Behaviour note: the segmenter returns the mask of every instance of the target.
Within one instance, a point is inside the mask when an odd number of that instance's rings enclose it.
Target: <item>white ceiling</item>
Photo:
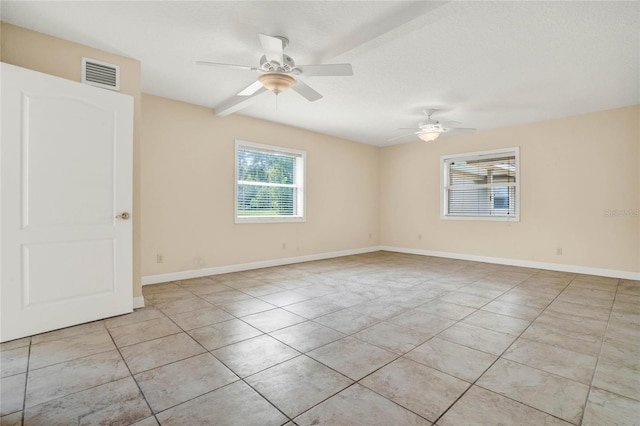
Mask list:
[[[262,53],[258,34],[281,35],[291,39],[286,52],[299,64],[326,63],[352,63],[355,74],[351,77],[310,77],[304,81],[325,96],[312,104],[290,90],[278,96],[266,93],[240,114],[299,127],[378,146],[389,145],[388,139],[404,134],[398,128],[417,127],[423,108],[441,106],[445,110],[433,117],[481,130],[563,117],[640,103],[640,1],[555,1],[463,1],[441,2],[373,1],[104,1],[1,1],[1,16],[3,21],[140,60],[142,64],[142,91],[215,109],[257,78],[253,72],[194,65],[199,60],[256,66]],[[415,135],[394,140],[395,144],[416,140]]]

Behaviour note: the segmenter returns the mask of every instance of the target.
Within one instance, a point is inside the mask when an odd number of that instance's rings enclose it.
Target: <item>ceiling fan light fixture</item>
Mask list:
[[[292,77],[288,75],[277,73],[266,73],[259,76],[258,79],[263,86],[267,89],[277,94],[281,92],[290,88],[294,84],[296,80]]]
[[[426,142],[430,142],[435,140],[439,137],[441,132],[435,131],[429,131],[425,132],[421,132],[416,135],[422,140]]]

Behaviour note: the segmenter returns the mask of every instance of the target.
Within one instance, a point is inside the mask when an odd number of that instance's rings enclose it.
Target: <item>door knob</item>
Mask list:
[[[124,212],[120,214],[115,217],[121,219],[126,220],[130,218],[130,214],[128,212]]]

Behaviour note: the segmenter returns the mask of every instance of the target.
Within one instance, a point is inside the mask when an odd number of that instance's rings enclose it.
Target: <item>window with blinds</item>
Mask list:
[[[441,157],[442,177],[442,218],[462,219],[519,220],[519,148],[511,148],[510,149],[445,156]]]
[[[304,182],[305,152],[241,141],[236,141],[236,222],[272,222],[305,221],[304,207]]]

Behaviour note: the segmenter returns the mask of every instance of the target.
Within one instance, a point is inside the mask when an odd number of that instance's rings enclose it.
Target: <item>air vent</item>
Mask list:
[[[120,70],[119,66],[83,57],[82,60],[82,82],[88,84],[99,87],[112,90],[120,91]]]

